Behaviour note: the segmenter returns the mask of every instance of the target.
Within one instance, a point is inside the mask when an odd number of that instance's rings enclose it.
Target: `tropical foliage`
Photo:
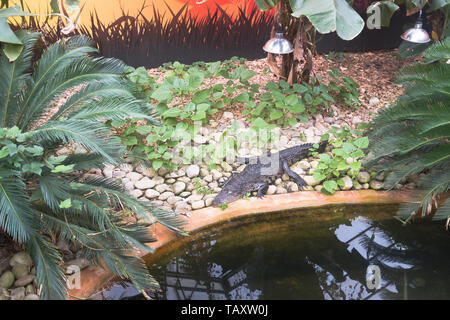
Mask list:
[[[405,86],[406,90],[404,95],[400,97],[396,103],[383,110],[374,121],[370,137],[371,144],[370,149],[375,157],[369,162],[379,171],[392,171],[385,182],[388,187],[392,187],[402,179],[412,174],[427,172],[419,181],[419,185],[425,191],[417,201],[403,205],[399,213],[403,216],[407,216],[421,208],[422,215],[426,214],[437,202],[439,195],[450,189],[450,63],[450,37],[445,40],[437,43],[424,52],[424,62],[407,68],[400,75],[399,79]],[[450,200],[448,200],[436,211],[434,219],[448,219],[450,210]]]
[[[211,167],[222,163],[227,156],[237,156],[237,151],[246,142],[257,144],[261,147],[277,138],[277,134],[269,132],[278,127],[293,126],[300,122],[308,122],[308,115],[332,110],[330,105],[334,103],[343,106],[357,108],[359,103],[358,84],[350,78],[341,74],[338,70],[332,69],[329,73],[331,80],[327,85],[318,78],[312,78],[310,83],[289,85],[286,81],[282,80],[278,83],[271,81],[262,86],[255,81],[256,72],[248,68],[244,58],[234,58],[228,60],[208,63],[200,61],[188,66],[178,62],[164,64],[160,69],[161,77],[156,81],[143,66],[138,68],[126,67],[127,76],[136,86],[140,97],[155,104],[155,117],[159,118],[163,126],[151,124],[143,125],[136,121],[111,121],[107,123],[122,139],[123,144],[129,147],[130,156],[137,160],[150,161],[154,169],[158,170],[162,167],[171,170],[181,163],[188,164],[197,159],[202,159]],[[199,125],[208,123],[217,112],[238,106],[243,108],[242,114],[251,124],[251,129],[243,131],[237,122],[233,122],[231,127],[221,135],[217,142],[197,143],[196,137],[201,129]],[[260,134],[263,130],[267,134]]]
[[[82,256],[111,270],[121,277],[131,279],[140,288],[151,288],[157,285],[147,272],[145,265],[136,255],[137,250],[150,250],[143,244],[155,240],[149,230],[132,222],[126,223],[123,217],[131,211],[151,223],[158,222],[180,232],[181,221],[171,213],[163,211],[125,194],[122,186],[112,180],[95,175],[86,174],[86,169],[101,168],[104,163],[117,164],[124,151],[119,138],[115,137],[105,125],[105,120],[123,120],[132,117],[152,121],[147,115],[151,112],[150,105],[135,98],[132,88],[123,76],[124,64],[118,60],[92,56],[97,52],[90,40],[85,37],[75,37],[53,44],[44,53],[38,51],[40,34],[19,32],[15,35],[22,41],[24,48],[15,62],[10,62],[5,55],[0,55],[0,192],[0,229],[27,248],[36,266],[38,284],[41,288],[41,299],[61,299],[66,297],[66,290],[62,256],[51,241],[60,238],[82,247],[80,252]],[[74,148],[77,152],[60,154],[62,149]]]

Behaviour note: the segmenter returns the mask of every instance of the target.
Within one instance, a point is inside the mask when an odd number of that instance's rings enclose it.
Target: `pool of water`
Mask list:
[[[160,282],[161,292],[149,294],[155,299],[226,299],[230,300],[285,299],[450,299],[450,234],[445,230],[442,222],[425,221],[404,226],[391,216],[397,209],[393,206],[342,206],[330,208],[312,209],[306,212],[266,215],[252,219],[231,221],[218,227],[203,231],[159,254],[157,261],[149,261],[149,272]],[[114,282],[106,286],[94,299],[144,299],[129,282]]]

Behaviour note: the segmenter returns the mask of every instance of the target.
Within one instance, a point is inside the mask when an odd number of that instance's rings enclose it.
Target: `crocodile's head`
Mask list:
[[[226,185],[222,190],[215,198],[212,203],[213,206],[220,206],[223,204],[229,203],[237,200],[242,198],[244,194],[234,186],[232,185]]]

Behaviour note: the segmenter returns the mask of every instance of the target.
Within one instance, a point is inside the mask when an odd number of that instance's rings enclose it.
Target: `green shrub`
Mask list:
[[[362,163],[361,159],[365,157],[364,149],[368,148],[369,142],[368,137],[362,137],[362,130],[351,130],[346,126],[339,128],[333,126],[328,133],[321,137],[322,140],[328,140],[332,148],[331,152],[327,153],[323,153],[319,155],[320,158],[318,166],[314,171],[313,176],[315,180],[324,181],[321,192],[327,194],[332,194],[345,184],[341,177],[347,176],[351,177],[355,184],[358,182],[357,177],[362,167]],[[336,138],[330,139],[330,132]],[[316,156],[317,152],[312,154]],[[363,129],[364,125],[359,128]]]
[[[53,44],[37,60],[35,54],[40,55],[38,43],[41,36],[37,33],[26,34],[22,32],[17,34],[22,37],[24,48],[19,57],[11,63],[4,55],[0,55],[0,167],[0,228],[18,242],[24,244],[32,258],[36,267],[38,284],[41,288],[41,299],[63,299],[67,295],[62,257],[50,240],[55,237],[74,243],[81,247],[80,254],[92,262],[103,265],[121,277],[130,279],[140,288],[151,288],[158,285],[147,272],[144,262],[136,256],[138,250],[150,250],[143,244],[154,240],[149,230],[133,223],[125,223],[121,216],[126,212],[132,212],[152,223],[157,221],[179,232],[180,220],[171,213],[163,211],[127,195],[122,186],[112,180],[85,174],[88,169],[102,167],[104,163],[117,164],[124,150],[119,141],[104,124],[104,120],[124,120],[130,117],[151,120],[147,115],[152,112],[148,104],[135,98],[128,82],[123,77],[124,64],[118,60],[91,56],[97,51],[86,37],[75,37]],[[57,156],[58,150],[72,146],[80,152]],[[61,97],[68,92],[72,92],[65,100]]]
[[[357,85],[353,80],[340,74],[337,70],[330,71],[330,75],[334,80],[327,86],[315,79],[309,84],[295,84],[291,86],[281,79],[280,83],[269,82],[261,95],[259,85],[248,83],[256,73],[246,68],[244,59],[233,58],[222,62],[218,61],[213,63],[197,62],[189,66],[177,62],[164,64],[159,70],[163,73],[164,79],[152,78],[144,67],[136,68],[126,67],[127,76],[136,86],[140,97],[156,104],[155,114],[160,120],[162,125],[151,124],[142,126],[139,122],[112,121],[108,123],[111,127],[117,128],[123,143],[129,147],[130,157],[144,161],[150,161],[154,169],[164,168],[172,170],[181,162],[189,164],[197,157],[203,159],[212,167],[222,162],[224,157],[235,154],[240,141],[229,134],[237,131],[233,124],[217,145],[207,144],[193,147],[189,144],[199,132],[200,127],[195,124],[206,125],[213,115],[223,108],[244,105],[242,115],[247,116],[252,125],[253,130],[244,135],[248,141],[256,140],[259,148],[277,138],[277,134],[259,135],[261,131],[269,132],[278,126],[294,125],[299,121],[308,122],[307,113],[318,113],[320,108],[328,109],[330,103],[341,102],[345,105],[355,107],[359,103]],[[179,148],[180,159],[177,163],[173,156],[173,148]],[[213,85],[213,80],[226,80]],[[188,145],[181,144],[188,141]]]
[[[399,212],[400,216],[410,218],[420,207],[422,215],[426,214],[436,202],[440,194],[450,189],[450,63],[450,37],[444,41],[438,42],[424,52],[424,61],[403,70],[399,76],[399,81],[405,85],[405,93],[393,104],[383,110],[373,122],[370,137],[371,142],[370,149],[373,153],[374,157],[369,164],[379,171],[391,172],[384,183],[391,188],[403,179],[413,174],[428,172],[417,182],[425,192],[417,199],[412,199],[410,203],[402,205]],[[436,212],[434,219],[449,219],[450,200],[447,200]]]

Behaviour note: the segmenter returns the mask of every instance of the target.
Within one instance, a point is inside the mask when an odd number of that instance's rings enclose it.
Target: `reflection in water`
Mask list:
[[[450,281],[447,274],[450,266],[448,234],[439,226],[427,223],[402,227],[395,219],[376,221],[355,214],[349,219],[336,219],[325,222],[307,224],[301,219],[292,218],[279,224],[271,222],[269,228],[259,223],[246,225],[229,230],[215,232],[199,238],[162,258],[157,265],[150,266],[150,273],[161,283],[161,292],[151,294],[154,299],[222,299],[241,300],[272,299],[427,299],[450,299]],[[142,299],[130,283],[116,283],[95,298],[112,299]],[[380,271],[375,287],[370,285],[374,279],[368,271],[368,266],[374,266]]]

